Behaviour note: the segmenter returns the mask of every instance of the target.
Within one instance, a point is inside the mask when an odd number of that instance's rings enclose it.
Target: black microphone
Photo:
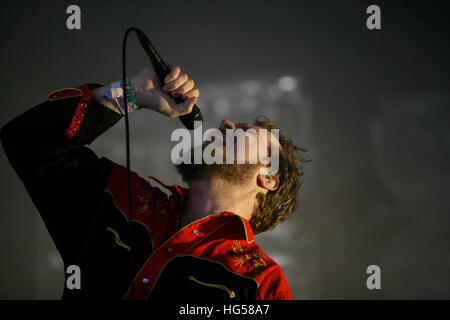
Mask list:
[[[140,29],[132,28],[135,30],[140,43],[144,50],[147,54],[153,66],[155,71],[159,78],[162,84],[164,84],[164,79],[166,75],[170,73],[170,70],[165,63],[159,54],[154,48],[150,41],[144,33]],[[203,117],[197,105],[194,106],[191,113],[178,117],[183,124],[183,125],[190,130],[194,130],[194,121],[203,121]],[[180,97],[173,97],[173,98],[177,104],[182,103],[184,100]]]

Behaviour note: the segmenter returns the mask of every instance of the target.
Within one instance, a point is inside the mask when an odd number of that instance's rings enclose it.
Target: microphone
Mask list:
[[[159,54],[154,48],[150,41],[144,33],[139,29],[133,28],[136,32],[137,36],[142,47],[148,56],[161,83],[164,84],[164,79],[166,75],[170,73],[170,70],[165,63]],[[179,117],[180,120],[187,129],[192,130],[194,129],[194,121],[203,121],[203,117],[197,105],[194,105],[191,113],[184,115]],[[184,100],[180,97],[172,97],[176,103],[183,103]]]

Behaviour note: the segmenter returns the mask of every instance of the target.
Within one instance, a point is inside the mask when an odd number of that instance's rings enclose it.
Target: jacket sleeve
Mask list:
[[[74,136],[70,138],[65,134],[72,122],[83,97],[75,96],[52,101],[47,100],[13,119],[1,128],[1,139],[4,150],[13,168],[23,183],[33,202],[37,208],[51,236],[63,258],[82,245],[81,240],[87,235],[90,223],[102,211],[101,202],[103,187],[113,164],[110,160],[103,158],[98,158],[94,152],[86,146],[102,133],[117,122],[122,116],[103,106],[92,97],[87,106],[85,115],[78,130]],[[101,85],[89,85],[89,90]]]

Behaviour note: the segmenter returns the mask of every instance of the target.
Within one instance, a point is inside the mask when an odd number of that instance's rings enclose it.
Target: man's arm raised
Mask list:
[[[167,116],[172,118],[181,116],[190,113],[193,107],[198,100],[199,94],[199,90],[194,87],[194,81],[189,78],[187,74],[181,71],[180,67],[171,64],[171,72],[165,78],[165,83],[162,85],[152,67],[150,66],[144,69],[137,75],[130,80],[130,85],[136,98],[139,108],[154,110]],[[116,102],[116,101],[106,98],[108,90],[111,90],[111,85],[101,87],[91,90],[96,99],[103,105],[119,114],[122,114]],[[185,103],[176,104],[173,97],[181,96]]]
[[[3,147],[8,158],[42,217],[62,257],[75,254],[79,249],[90,222],[99,213],[99,200],[102,196],[104,185],[114,163],[106,158],[99,158],[87,145],[122,118],[120,111],[113,103],[109,105],[102,98],[109,86],[88,85],[81,96],[65,96],[45,101],[13,119],[1,128],[1,138]],[[166,88],[162,88],[150,66],[138,75],[132,78],[131,85],[141,108],[149,108],[172,117],[188,113],[198,99],[198,90],[193,87],[193,83],[175,66],[166,79]],[[180,93],[186,99],[184,104],[177,104],[169,97]],[[68,129],[75,122],[78,128],[71,138],[67,136]],[[89,103],[82,105],[84,99],[91,94],[93,95]],[[78,121],[78,116],[82,117],[82,121]]]

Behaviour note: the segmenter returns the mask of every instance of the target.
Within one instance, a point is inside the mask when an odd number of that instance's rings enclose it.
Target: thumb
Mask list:
[[[198,99],[198,97],[192,97],[187,99],[186,99],[183,103],[177,104],[173,107],[174,113],[174,117],[178,117],[183,115],[191,113],[194,106]]]

